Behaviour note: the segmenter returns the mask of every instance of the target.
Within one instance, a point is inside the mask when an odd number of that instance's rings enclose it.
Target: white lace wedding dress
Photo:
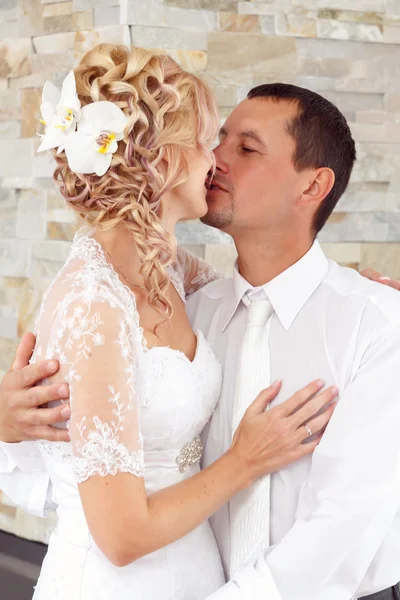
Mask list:
[[[36,327],[37,343],[32,361],[55,357],[60,360],[62,373],[70,383],[72,416],[69,424],[71,443],[37,442],[50,475],[53,488],[53,498],[57,505],[58,523],[51,537],[48,550],[35,591],[34,600],[202,600],[225,583],[218,550],[208,521],[180,540],[125,567],[114,567],[95,544],[85,520],[77,485],[93,476],[127,472],[136,477],[143,477],[148,495],[198,473],[201,450],[199,435],[210,417],[219,397],[222,376],[219,363],[201,333],[197,332],[197,350],[193,363],[181,352],[165,347],[147,348],[139,323],[134,294],[123,284],[105,257],[100,246],[86,230],[76,235],[69,258],[45,297]],[[200,287],[216,275],[180,251],[177,267],[170,270],[171,281],[183,298],[185,289]],[[132,519],[136,515],[132,505]]]

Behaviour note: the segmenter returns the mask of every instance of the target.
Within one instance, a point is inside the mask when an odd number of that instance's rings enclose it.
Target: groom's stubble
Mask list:
[[[209,209],[207,213],[200,219],[203,224],[213,227],[222,231],[227,228],[233,223],[235,214],[235,199],[233,194],[229,194],[229,203],[225,206],[218,210],[218,208],[212,208],[212,201],[207,201]]]

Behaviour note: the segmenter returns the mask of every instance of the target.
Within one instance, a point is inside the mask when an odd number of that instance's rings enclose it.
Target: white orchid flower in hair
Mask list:
[[[79,120],[81,115],[81,105],[76,92],[76,85],[74,73],[72,70],[63,81],[61,92],[56,86],[49,81],[46,81],[42,93],[42,102],[40,108],[42,117],[41,122],[45,127],[45,133],[40,135],[42,142],[37,151],[39,152],[58,147],[58,154],[64,149],[65,142],[68,137],[76,131],[76,124]]]
[[[74,172],[82,174],[95,174],[101,176],[109,169],[112,159],[112,154],[118,149],[118,142],[124,138],[124,132],[128,119],[120,108],[110,101],[99,101],[88,104],[81,109],[81,118],[78,123],[76,132],[67,139],[65,150],[70,169]]]

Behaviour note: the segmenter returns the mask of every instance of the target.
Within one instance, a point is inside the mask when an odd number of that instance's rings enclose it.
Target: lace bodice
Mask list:
[[[181,352],[163,347],[148,348],[140,326],[134,293],[123,284],[105,257],[101,247],[88,232],[80,232],[75,237],[69,258],[45,296],[36,327],[37,342],[32,361],[48,358],[58,358],[61,366],[60,375],[69,382],[72,417],[68,423],[71,444],[53,444],[40,441],[41,449],[72,465],[76,481],[81,483],[94,474],[105,475],[126,472],[139,476],[144,475],[146,453],[175,449],[177,453],[200,433],[209,418],[218,398],[221,377],[220,366],[201,333],[197,331],[197,349],[193,363]],[[179,249],[178,262],[170,271],[171,280],[184,300],[185,291],[192,292],[219,275],[203,262]]]

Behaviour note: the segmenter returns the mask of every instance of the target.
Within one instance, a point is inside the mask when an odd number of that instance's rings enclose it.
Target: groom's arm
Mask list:
[[[300,495],[295,523],[286,536],[276,545],[265,552],[256,563],[242,567],[228,584],[211,596],[213,600],[344,600],[378,591],[374,589],[359,589],[366,573],[391,528],[400,507],[400,404],[398,378],[400,370],[400,325],[388,325],[377,334],[371,334],[360,365],[343,393],[321,442],[314,454],[310,473]],[[399,578],[400,551],[385,557],[385,570],[388,574],[387,588],[393,585],[395,577]]]

